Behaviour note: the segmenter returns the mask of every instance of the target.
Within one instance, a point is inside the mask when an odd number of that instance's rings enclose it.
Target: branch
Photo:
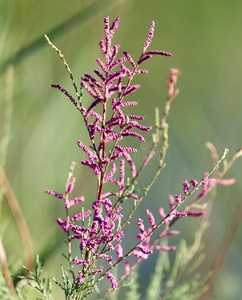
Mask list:
[[[19,231],[23,246],[24,249],[25,265],[29,270],[33,270],[33,256],[31,238],[28,227],[18,202],[16,198],[4,171],[1,165],[0,166],[0,184],[3,188],[3,191],[5,195],[7,201],[16,221]]]
[[[0,241],[0,262],[3,272],[3,274],[5,278],[7,286],[9,290],[12,295],[12,296],[16,297],[16,294],[13,282],[11,277],[10,270],[9,270],[7,261],[6,254],[4,247],[1,240]]]

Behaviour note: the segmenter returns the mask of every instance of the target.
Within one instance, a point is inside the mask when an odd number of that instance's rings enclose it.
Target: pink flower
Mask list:
[[[116,249],[117,255],[117,256],[119,259],[123,257],[123,249],[121,245],[122,244],[118,244]]]
[[[218,184],[223,185],[231,185],[235,183],[236,181],[236,179],[235,178],[232,178],[228,179],[222,179],[218,180]]]
[[[171,246],[171,247],[163,245],[164,246],[157,246],[159,245],[155,246],[155,248],[156,250],[169,251],[167,252],[171,251],[175,251],[176,249],[176,247],[175,246]]]
[[[189,193],[189,184],[187,180],[186,179],[183,183],[183,191],[185,195],[188,195]]]
[[[181,194],[175,194],[174,196],[176,200],[176,201],[179,205],[182,201],[181,198]]]
[[[131,271],[130,266],[130,265],[129,261],[126,261],[124,265],[124,269],[126,274],[129,275]]]
[[[152,213],[151,213],[147,208],[146,213],[149,217],[150,224],[152,227],[153,228],[157,227],[156,226],[155,219]]]
[[[112,273],[108,272],[107,274],[107,278],[109,278],[112,286],[113,290],[116,290],[118,285],[118,284],[115,278]]]

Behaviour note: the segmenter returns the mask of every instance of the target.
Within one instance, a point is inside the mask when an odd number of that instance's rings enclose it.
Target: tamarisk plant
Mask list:
[[[76,180],[74,173],[75,162],[71,165],[64,193],[58,193],[53,190],[45,190],[46,193],[63,200],[66,213],[66,219],[57,218],[57,222],[67,235],[67,257],[69,264],[69,274],[63,270],[63,284],[54,280],[64,291],[66,299],[84,299],[92,293],[100,281],[105,277],[109,279],[113,290],[116,290],[118,286],[142,260],[146,259],[155,251],[175,251],[175,246],[168,246],[162,242],[167,237],[176,235],[180,232],[169,229],[179,218],[190,216],[198,217],[207,214],[203,206],[197,204],[216,183],[216,179],[209,177],[226,155],[227,149],[217,161],[212,170],[204,175],[201,181],[192,180],[183,182],[183,193],[168,197],[170,209],[167,213],[161,206],[159,211],[160,219],[156,221],[150,209],[145,210],[150,225],[147,229],[141,217],[137,221],[138,232],[136,245],[124,252],[122,245],[125,239],[124,231],[135,211],[165,166],[165,158],[168,147],[168,129],[167,118],[169,114],[171,104],[180,91],[175,87],[180,70],[174,68],[170,70],[170,75],[167,81],[168,95],[163,115],[159,117],[159,108],[155,109],[155,127],[151,149],[138,167],[132,157],[132,153],[138,152],[136,148],[130,147],[130,138],[137,139],[145,143],[145,139],[141,132],[149,132],[153,127],[140,124],[146,117],[127,113],[129,107],[137,105],[138,101],[128,101],[128,96],[140,88],[140,84],[132,84],[134,76],[149,72],[142,65],[154,55],[171,57],[169,52],[148,49],[154,36],[155,22],[151,22],[150,29],[139,58],[136,62],[127,51],[123,50],[120,56],[120,45],[112,45],[113,36],[119,24],[119,17],[110,25],[108,16],[104,21],[104,29],[105,39],[98,42],[104,59],[96,58],[99,68],[94,70],[95,77],[86,73],[81,79],[81,90],[77,88],[73,75],[61,51],[45,36],[49,44],[56,50],[63,61],[69,73],[75,92],[74,97],[58,83],[51,86],[63,92],[82,116],[86,128],[88,132],[90,146],[85,145],[81,140],[76,143],[88,157],[80,163],[92,169],[96,179],[97,185],[96,197],[92,203],[91,209],[87,210],[82,209],[78,214],[71,215],[71,207],[85,200],[82,196],[74,198],[71,196]],[[157,151],[159,155],[158,164],[153,176],[147,186],[139,191],[136,187],[138,178]],[[200,192],[196,199],[182,210],[178,211],[179,206],[199,188]],[[119,279],[114,277],[112,270],[125,260],[123,274]],[[94,100],[85,108],[82,99],[84,89]],[[79,240],[80,253],[78,257],[73,257],[72,250],[74,240]],[[128,214],[122,214],[123,208],[130,200],[133,204]],[[132,264],[127,260],[131,255],[136,259]],[[131,173],[131,178],[126,177],[127,172]],[[108,189],[111,182],[112,190]],[[158,148],[161,140],[161,149]],[[109,295],[110,289],[105,295]]]

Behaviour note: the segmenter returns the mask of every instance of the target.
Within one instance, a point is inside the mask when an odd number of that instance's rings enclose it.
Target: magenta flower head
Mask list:
[[[150,30],[147,36],[147,39],[143,47],[143,53],[147,52],[146,51],[146,50],[150,44],[154,35],[155,22],[153,20],[150,25]]]
[[[128,261],[126,261],[124,265],[124,268],[125,274],[129,275],[131,271],[130,268],[130,262]]]
[[[183,183],[183,191],[185,195],[188,195],[189,193],[189,184],[187,180],[186,179]]]
[[[176,201],[179,205],[182,201],[181,196],[181,194],[175,194],[174,196],[176,200]]]
[[[113,290],[116,290],[118,285],[116,280],[112,273],[108,272],[107,276],[110,280]]]
[[[123,249],[121,245],[122,244],[118,244],[116,250],[117,248],[117,256],[119,259],[123,257]]]

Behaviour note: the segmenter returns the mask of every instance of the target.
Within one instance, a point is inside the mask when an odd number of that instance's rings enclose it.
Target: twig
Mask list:
[[[0,143],[0,160],[3,166],[5,165],[7,150],[10,138],[11,124],[12,115],[13,107],[13,81],[14,69],[12,65],[8,65],[6,69],[6,81],[5,79],[6,85],[5,106],[4,117],[2,121],[3,121],[2,128],[2,135]]]
[[[131,255],[134,250],[140,245],[141,245],[144,240],[148,237],[150,236],[164,224],[166,220],[168,220],[172,213],[189,197],[195,192],[194,188],[189,194],[184,196],[181,203],[179,203],[172,209],[170,211],[151,231],[144,237],[130,250],[121,258],[115,263],[111,266],[103,273],[100,276],[88,290],[84,295],[85,296],[88,292],[92,290],[96,284],[102,280],[107,274],[110,271],[114,268],[122,261]],[[228,152],[228,149],[225,149],[222,155],[215,166],[211,169],[209,173],[198,183],[197,187],[201,186],[204,179],[207,179],[214,171],[218,166],[225,158]]]
[[[0,160],[3,165],[5,164],[8,144],[10,139],[10,135],[11,121],[13,107],[12,103],[13,97],[13,78],[14,70],[12,65],[8,65],[6,68],[6,87],[5,106],[5,110],[3,122],[3,132],[0,143]],[[15,298],[16,294],[13,282],[10,273],[7,261],[7,257],[1,238],[0,240],[0,262],[5,280],[8,288],[11,293]],[[0,190],[0,211],[1,213],[1,208],[4,192],[4,188]],[[1,171],[0,174],[0,187],[2,186],[3,176]],[[1,215],[0,218],[1,221]]]
[[[8,65],[6,69],[6,77],[5,81],[6,85],[5,100],[5,105],[3,121],[2,128],[2,135],[0,141],[0,162],[4,168],[5,164],[7,155],[7,150],[10,139],[11,129],[11,123],[13,107],[13,81],[14,69],[12,65]],[[0,194],[0,223],[1,221],[1,213],[2,209],[1,209],[3,197],[3,192],[1,189]]]
[[[0,241],[0,261],[3,272],[4,278],[5,276],[6,283],[10,292],[12,295],[12,296],[16,297],[16,294],[13,282],[11,277],[10,270],[9,270],[7,261],[6,254],[4,247],[1,240]]]
[[[30,233],[24,217],[18,202],[13,191],[4,171],[1,165],[0,166],[0,184],[3,188],[3,191],[10,208],[15,218],[19,231],[23,246],[24,249],[25,265],[29,270],[33,270],[33,264],[34,266],[33,259],[32,246]]]
[[[189,251],[185,260],[183,264],[179,268],[175,277],[171,283],[165,288],[164,292],[161,297],[160,300],[165,300],[168,293],[172,290],[182,274],[186,269],[191,262],[195,255],[198,251],[199,253],[202,242],[203,235],[206,229],[208,224],[208,220],[211,212],[213,202],[215,198],[216,194],[215,190],[213,190],[213,195],[211,195],[208,201],[207,214],[203,217],[198,230],[195,235],[193,244],[189,247]]]

